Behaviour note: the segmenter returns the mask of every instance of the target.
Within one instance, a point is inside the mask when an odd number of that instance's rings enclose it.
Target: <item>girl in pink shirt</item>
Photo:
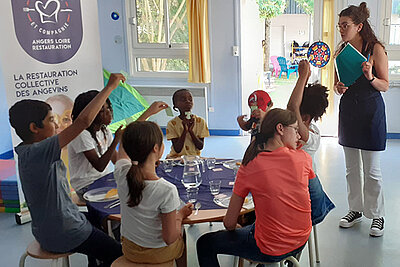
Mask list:
[[[291,111],[279,109],[272,109],[262,121],[260,132],[247,148],[236,179],[232,196],[224,222],[226,230],[204,234],[197,242],[197,253],[200,266],[219,266],[217,254],[224,254],[233,255],[259,262],[277,262],[289,256],[294,256],[302,250],[309,236],[311,229],[311,208],[308,187],[308,180],[315,177],[312,167],[311,157],[305,152],[297,149],[299,139],[298,126],[295,114]],[[256,219],[255,224],[236,229],[237,220],[245,198],[248,193],[252,194],[255,205]]]

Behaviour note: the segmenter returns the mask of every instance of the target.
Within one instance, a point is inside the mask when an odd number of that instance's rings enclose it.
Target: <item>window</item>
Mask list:
[[[400,0],[386,0],[381,3],[384,7],[385,12],[383,22],[383,39],[388,53],[389,63],[389,79],[391,82],[400,83]]]
[[[186,0],[132,0],[130,9],[129,28],[128,35],[130,32],[130,53],[131,75],[138,77],[165,77],[186,78],[189,69],[188,52],[188,25],[186,11]]]

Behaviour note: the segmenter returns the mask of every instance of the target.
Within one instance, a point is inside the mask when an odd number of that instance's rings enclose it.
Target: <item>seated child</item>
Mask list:
[[[252,139],[259,131],[260,122],[268,111],[273,105],[272,101],[268,93],[264,91],[260,90],[256,90],[249,96],[248,100],[248,104],[251,110],[251,118],[245,122],[246,115],[242,115],[237,117],[238,124],[242,130],[246,131],[250,131]]]
[[[83,214],[79,212],[78,207],[71,201],[65,166],[60,158],[61,150],[84,130],[90,126],[111,92],[118,86],[119,82],[126,80],[122,74],[112,74],[106,87],[92,100],[71,125],[55,136],[55,132],[58,127],[54,120],[51,108],[47,103],[37,100],[22,100],[14,104],[9,111],[10,123],[23,142],[15,148],[18,158],[18,169],[23,192],[32,218],[32,232],[35,238],[44,250],[57,253],[77,252],[93,257],[103,262],[104,266],[110,266],[115,259],[122,255],[121,245],[107,235],[91,225]]]
[[[316,174],[315,153],[319,148],[321,136],[320,132],[315,122],[319,120],[326,111],[328,104],[328,99],[327,88],[319,84],[313,84],[306,86],[308,80],[311,74],[310,65],[306,60],[302,60],[299,64],[299,77],[288,103],[287,108],[295,113],[299,124],[299,133],[301,137],[300,141],[303,143],[302,149],[308,153],[312,158],[314,171]],[[317,175],[315,178],[309,181],[309,188],[312,210],[312,219],[313,225],[320,223],[325,217],[335,206],[331,201],[324,191]]]
[[[122,133],[121,126],[115,133],[115,138],[107,127],[111,123],[113,116],[113,112],[110,100],[108,98],[97,115],[92,124],[68,145],[70,175],[71,179],[71,184],[79,197],[84,202],[83,195],[91,184],[98,179],[113,171],[110,160],[115,164],[116,158],[115,149],[119,142]],[[99,92],[95,90],[92,90],[81,94],[75,100],[72,112],[72,117],[74,121],[84,109]],[[168,106],[165,102],[154,102],[137,120],[144,120]]]
[[[167,140],[172,140],[171,152],[167,156],[167,158],[174,158],[179,157],[182,155],[195,155],[200,156],[202,150],[204,146],[204,138],[209,136],[209,133],[207,125],[204,119],[193,114],[191,112],[193,105],[193,97],[190,91],[186,89],[180,89],[175,92],[172,97],[174,110],[179,110],[180,115],[169,121],[167,126],[166,133]]]
[[[200,267],[210,267],[219,266],[217,255],[222,254],[234,255],[254,261],[263,262],[278,262],[289,256],[294,256],[302,250],[309,237],[312,228],[311,219],[311,208],[308,190],[308,180],[315,177],[312,167],[311,157],[301,149],[297,149],[297,144],[300,137],[297,131],[298,125],[295,114],[289,110],[271,109],[262,121],[260,131],[252,141],[246,151],[241,165],[238,171],[228,209],[224,221],[225,230],[205,234],[197,240],[197,252]],[[244,200],[251,192],[255,205],[256,219],[254,224],[240,228],[236,228],[237,222]]]
[[[191,214],[193,205],[189,203],[176,212],[180,204],[177,188],[172,184],[156,175],[155,166],[163,154],[164,148],[162,133],[158,125],[152,122],[140,122],[136,121],[128,125],[124,131],[122,138],[122,144],[119,149],[117,162],[115,166],[114,176],[117,183],[121,206],[121,234],[123,254],[129,260],[136,263],[149,263],[153,264],[166,262],[177,259],[177,266],[186,266],[185,243],[182,236],[182,220]]]

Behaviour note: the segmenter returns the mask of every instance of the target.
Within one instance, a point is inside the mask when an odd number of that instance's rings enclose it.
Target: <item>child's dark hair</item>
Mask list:
[[[30,142],[33,138],[33,134],[30,129],[30,123],[35,123],[36,127],[43,128],[43,121],[47,115],[52,109],[50,105],[43,101],[27,99],[28,100],[22,100],[14,104],[9,110],[9,120],[11,125],[15,130],[17,134],[24,142]]]
[[[262,121],[260,131],[252,141],[246,150],[243,158],[242,163],[245,166],[259,154],[260,152],[265,151],[265,145],[268,141],[268,139],[273,137],[276,132],[276,127],[279,123],[285,126],[289,126],[297,121],[295,113],[291,111],[278,108],[270,110],[266,115]]]
[[[95,90],[91,90],[86,92],[85,92],[78,95],[75,100],[71,115],[73,121],[76,119],[83,110],[99,93],[99,91]],[[94,140],[95,140],[98,147],[99,153],[102,153],[101,148],[101,146],[98,140],[97,141],[95,126],[98,124],[97,115],[93,122],[86,130],[88,130]],[[100,128],[103,133],[105,139],[107,139],[106,130],[106,125],[100,125],[101,128]],[[110,101],[107,97],[106,103],[108,104],[111,111],[112,113],[112,106]]]
[[[182,92],[187,92],[191,93],[190,90],[186,89],[180,89],[176,91],[175,91],[172,97],[173,107],[174,110],[177,111],[177,108],[175,107],[177,96]]]
[[[151,152],[155,145],[162,146],[163,138],[161,130],[156,123],[148,121],[136,121],[129,124],[124,131],[122,138],[122,144],[125,151],[133,163],[127,175],[127,180],[129,191],[129,198],[127,203],[129,207],[134,207],[138,205],[142,198],[142,192],[145,186],[144,182],[145,178],[142,172],[141,168]]]
[[[311,120],[318,121],[326,111],[326,109],[328,106],[328,91],[326,87],[318,83],[313,83],[315,84],[310,84],[304,88],[303,98],[300,107],[300,111],[301,115],[309,115],[311,118]]]

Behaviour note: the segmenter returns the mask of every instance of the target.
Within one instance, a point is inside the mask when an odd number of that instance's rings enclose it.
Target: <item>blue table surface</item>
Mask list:
[[[231,195],[233,187],[233,183],[235,178],[233,170],[229,169],[218,163],[226,160],[217,160],[217,166],[213,169],[202,172],[202,181],[200,186],[197,200],[202,204],[201,207],[202,210],[213,209],[221,209],[223,208],[215,204],[213,200],[214,196],[210,194],[209,185],[209,180],[221,180],[221,185],[220,194]],[[183,202],[187,202],[186,190],[181,181],[183,170],[183,166],[175,165],[172,171],[168,173],[164,172],[164,170],[160,165],[156,170],[158,176],[172,183],[177,187],[179,195]],[[101,220],[112,214],[120,214],[120,207],[119,205],[113,208],[105,208],[106,205],[111,203],[114,201],[110,201],[106,202],[87,202],[87,205],[90,216]],[[116,188],[116,184],[112,172],[94,182],[93,184],[89,186],[89,190],[105,187],[111,187]]]

